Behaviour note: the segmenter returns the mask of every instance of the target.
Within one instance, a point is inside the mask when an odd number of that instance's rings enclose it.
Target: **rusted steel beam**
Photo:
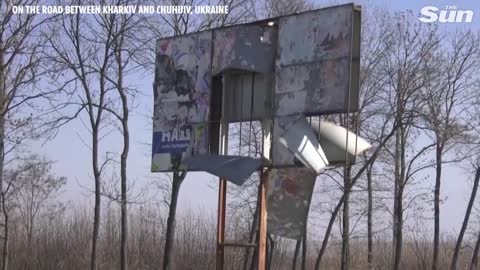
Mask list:
[[[217,242],[216,265],[216,270],[224,270],[224,255],[225,227],[226,205],[226,196],[227,182],[224,178],[220,178],[219,185],[218,205],[217,222]]]
[[[257,251],[258,253],[257,260],[258,258],[257,267],[258,270],[266,270],[266,257],[267,245],[267,192],[268,184],[267,186],[268,178],[268,170],[262,169],[260,173],[261,175],[261,179],[259,189],[260,208],[259,217],[259,242]]]

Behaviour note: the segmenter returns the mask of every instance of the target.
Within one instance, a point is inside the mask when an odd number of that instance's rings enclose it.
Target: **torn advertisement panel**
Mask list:
[[[268,216],[268,232],[284,237],[299,240],[302,238],[308,216],[309,208],[315,183],[316,173],[312,170],[308,168],[286,168],[278,169],[274,168],[269,173],[267,210]]]
[[[229,181],[239,186],[240,186],[261,166],[262,160],[259,158],[255,158],[240,156],[207,155],[196,155],[186,159],[185,163],[190,171],[205,171],[217,176],[226,178]]]
[[[208,129],[211,74],[211,56],[212,32],[202,32],[196,34],[157,40],[154,91],[154,105],[152,151],[152,171],[172,171],[173,167],[184,168],[182,162],[184,158],[194,154],[208,154]]]
[[[278,47],[275,76],[276,83],[275,88],[275,116],[282,116],[300,113],[307,115],[314,115],[330,113],[352,112],[358,110],[358,90],[357,83],[351,80],[358,80],[358,76],[352,76],[352,72],[358,72],[355,66],[359,64],[359,29],[353,25],[359,24],[359,16],[353,16],[357,9],[351,4],[288,16],[279,18]]]
[[[329,162],[314,132],[304,116],[302,116],[292,122],[288,123],[283,133],[279,135],[278,143],[285,147],[305,166],[314,170],[319,175],[322,169],[329,165]]]
[[[359,136],[343,127],[327,121],[319,120],[319,117],[289,116],[285,117],[277,118],[274,124],[272,153],[272,163],[274,167],[281,167],[306,166],[314,170],[319,173],[321,169],[327,165],[332,165],[345,164],[347,155],[350,163],[354,163],[357,156],[369,149],[372,145]]]
[[[239,26],[234,26],[216,30],[213,31],[214,39],[213,43],[214,49],[212,64],[213,75],[228,70],[236,69],[240,70],[265,73],[269,72],[273,72],[274,65],[276,36],[276,31],[274,27],[257,25],[243,25]]]
[[[304,166],[295,156],[288,148],[285,144],[280,143],[280,136],[286,132],[287,127],[293,123],[297,120],[299,116],[287,116],[275,118],[273,125],[271,152],[272,162],[273,167],[277,168],[282,167],[291,167],[293,166],[302,167]]]
[[[321,120],[317,117],[313,117],[310,122],[311,127],[317,135],[328,160],[333,164],[346,164],[346,153],[350,162],[353,163],[356,157],[373,146],[361,137],[343,127],[330,122]]]

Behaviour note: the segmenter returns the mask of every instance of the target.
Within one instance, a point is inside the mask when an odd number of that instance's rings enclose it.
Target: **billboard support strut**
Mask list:
[[[220,178],[219,185],[218,205],[217,222],[217,235],[216,270],[224,270],[224,259],[225,227],[226,205],[226,194],[227,182],[225,178]]]
[[[266,168],[262,168],[260,172],[259,198],[260,202],[259,203],[260,208],[259,215],[259,229],[258,254],[258,265],[257,269],[266,269],[267,245],[267,192],[268,184],[267,186],[268,178],[268,172]]]

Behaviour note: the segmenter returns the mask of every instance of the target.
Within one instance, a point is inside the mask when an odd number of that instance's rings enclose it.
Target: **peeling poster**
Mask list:
[[[152,171],[171,171],[173,167],[177,165],[182,169],[184,159],[192,155],[208,153],[208,130],[210,95],[211,73],[211,57],[212,35],[211,31],[172,38],[157,40],[154,91],[154,105],[152,151]]]
[[[306,222],[308,217],[308,213],[316,178],[316,173],[312,170],[308,168],[281,168],[277,169],[272,169],[269,174],[267,200],[267,211],[268,215],[267,219],[268,232],[280,236],[297,240],[302,238]]]

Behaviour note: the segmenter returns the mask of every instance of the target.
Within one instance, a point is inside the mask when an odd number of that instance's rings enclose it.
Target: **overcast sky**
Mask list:
[[[86,196],[85,191],[80,185],[93,189],[93,180],[91,170],[91,162],[89,150],[82,141],[82,139],[89,143],[90,139],[81,121],[75,121],[61,131],[55,139],[43,145],[35,144],[32,151],[45,154],[49,158],[56,161],[55,168],[55,174],[68,177],[68,183],[62,196],[63,199],[79,203],[93,200],[93,196]],[[153,100],[152,95],[153,70],[151,74],[139,74],[134,79],[134,83],[141,92],[136,101],[136,107],[129,123],[131,132],[131,145],[128,165],[129,181],[135,182],[138,187],[150,181],[150,149],[144,144],[150,142],[152,128],[149,119],[152,112]],[[448,168],[443,176],[442,191],[442,196],[449,198],[442,206],[442,228],[451,232],[457,232],[464,214],[470,183],[460,169],[453,169]],[[466,28],[479,29],[480,13],[480,6],[477,1],[445,1],[405,0],[403,1],[359,1],[354,3],[362,4],[364,10],[375,5],[386,7],[392,10],[402,10],[409,9],[418,14],[421,8],[428,5],[434,5],[443,10],[447,5],[455,6],[459,9],[470,9],[475,12],[473,24],[443,24],[439,27],[449,31],[459,28]],[[205,173],[189,173],[181,189],[179,207],[202,207],[215,210],[217,197],[216,190],[212,187],[215,183],[215,177]],[[121,144],[119,137],[113,136],[104,142],[110,150],[120,150]],[[352,1],[333,1],[337,3],[346,3]],[[327,2],[317,1],[316,3],[322,5]],[[156,174],[157,177],[162,177],[162,174]]]

